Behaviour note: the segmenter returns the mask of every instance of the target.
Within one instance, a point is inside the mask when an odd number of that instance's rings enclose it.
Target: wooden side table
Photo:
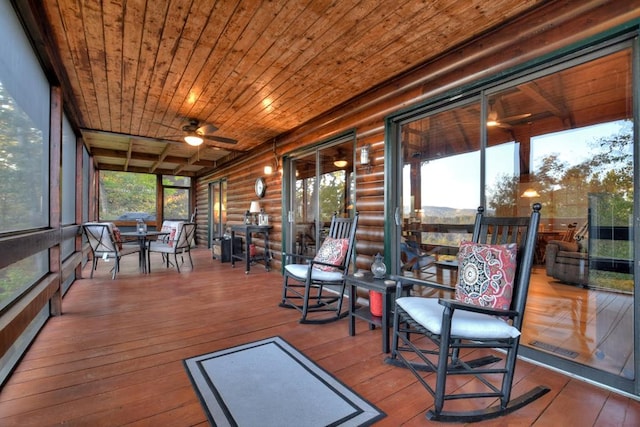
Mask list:
[[[356,318],[362,319],[369,323],[371,329],[380,326],[382,330],[382,351],[389,354],[390,348],[390,339],[389,332],[391,313],[391,308],[395,299],[396,287],[396,282],[386,277],[382,279],[374,279],[372,272],[365,272],[359,277],[359,273],[347,275],[345,279],[346,284],[349,290],[349,336],[355,336],[355,322]],[[364,307],[356,308],[356,288],[359,288],[370,290],[382,293],[382,317],[372,315],[368,307]],[[403,286],[403,294],[407,295],[413,285],[407,284]]]
[[[236,245],[231,245],[231,266],[235,268],[235,260],[245,260],[245,274],[249,274],[251,263],[253,262],[264,261],[266,271],[270,271],[269,231],[274,227],[270,226],[248,225],[233,225],[231,228],[231,241],[235,243],[236,235],[235,237],[236,232],[245,233],[245,249],[244,253],[237,253],[234,247]],[[264,236],[265,249],[263,255],[250,256],[250,249],[252,242],[252,234],[257,234],[261,232]]]

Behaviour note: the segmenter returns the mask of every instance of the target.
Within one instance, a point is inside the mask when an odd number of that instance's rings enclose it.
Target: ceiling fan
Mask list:
[[[512,122],[516,122],[529,117],[533,114],[527,113],[504,117],[500,117],[498,110],[495,105],[495,101],[491,101],[489,105],[489,112],[487,116],[487,121],[486,125],[489,127],[499,127],[509,129],[512,127]]]
[[[206,140],[229,144],[236,144],[237,140],[220,136],[213,135],[218,129],[215,125],[202,123],[197,119],[193,118],[189,118],[187,123],[181,129],[184,133],[182,137],[187,144],[194,146],[199,146]]]

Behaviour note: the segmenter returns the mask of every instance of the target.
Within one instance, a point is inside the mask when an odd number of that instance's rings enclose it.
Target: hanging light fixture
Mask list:
[[[184,139],[186,143],[193,146],[197,146],[201,145],[204,141],[202,137],[195,133],[191,133],[193,134],[185,135]]]
[[[528,188],[527,187],[521,196],[522,197],[529,198],[533,198],[540,197],[539,193],[533,188]]]

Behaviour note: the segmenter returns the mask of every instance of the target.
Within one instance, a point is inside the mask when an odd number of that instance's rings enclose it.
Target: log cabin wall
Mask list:
[[[277,154],[281,156],[308,145],[314,144],[351,129],[356,129],[358,154],[364,144],[370,144],[372,164],[370,171],[363,170],[358,163],[356,182],[356,209],[361,213],[357,234],[357,253],[356,268],[369,268],[373,254],[384,251],[384,223],[388,216],[384,211],[384,175],[385,117],[392,113],[420,104],[436,96],[478,81],[492,78],[507,70],[541,58],[597,35],[625,25],[632,26],[640,15],[640,1],[585,1],[578,4],[574,2],[553,2],[508,24],[494,30],[378,87],[372,89],[296,129],[277,138]],[[243,159],[239,159],[198,180],[196,191],[198,212],[208,212],[208,183],[224,177],[228,180],[227,211],[229,223],[240,223],[251,201],[255,199],[254,184],[256,178],[263,176],[263,167],[273,162],[273,146],[270,140]],[[261,203],[270,217],[270,224],[274,226],[270,239],[275,269],[280,267],[282,243],[282,184],[281,175],[275,173],[267,177],[267,193]],[[207,228],[206,215],[199,215],[198,236],[201,246],[207,241]]]

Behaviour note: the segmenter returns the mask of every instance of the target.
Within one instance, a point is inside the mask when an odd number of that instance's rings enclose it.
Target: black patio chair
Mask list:
[[[355,243],[355,238],[358,216],[357,211],[353,218],[340,218],[335,214],[333,215],[328,234],[314,257],[305,256],[300,254],[283,253],[284,274],[281,307],[298,309],[302,314],[300,323],[326,323],[340,319],[348,314],[348,310],[342,311],[342,304],[345,291],[345,276],[348,271]],[[308,318],[309,314],[319,312],[329,312],[334,313],[329,317],[324,316]],[[305,263],[293,263],[294,260],[301,260]]]
[[[459,272],[454,299],[401,296],[402,285],[427,286],[451,292],[453,288],[416,279],[397,276],[398,288],[394,318],[392,353],[387,362],[408,368],[434,398],[434,407],[427,412],[427,419],[440,421],[471,422],[493,418],[513,411],[533,401],[549,391],[547,387],[539,386],[515,399],[510,398],[536,241],[541,204],[534,204],[531,217],[488,217],[480,207],[476,216],[472,241],[461,243],[458,259]],[[444,405],[452,399],[488,398],[486,407],[471,411],[443,411]],[[488,349],[500,349],[506,352],[504,363]],[[455,375],[455,384],[446,384]],[[467,376],[468,382],[463,382],[460,376]],[[477,357],[481,358],[465,360],[467,356]]]

